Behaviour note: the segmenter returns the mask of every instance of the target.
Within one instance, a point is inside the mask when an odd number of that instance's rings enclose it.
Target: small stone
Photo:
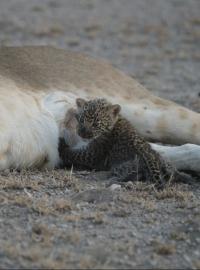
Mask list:
[[[121,185],[117,184],[113,184],[108,188],[112,191],[119,190],[121,187]]]
[[[128,181],[126,184],[126,189],[132,190],[134,186],[134,185],[132,181]]]
[[[68,193],[72,192],[69,190],[71,189],[66,188],[65,187],[65,192]]]

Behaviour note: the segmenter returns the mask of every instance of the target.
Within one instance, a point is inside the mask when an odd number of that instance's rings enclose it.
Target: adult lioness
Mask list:
[[[122,108],[122,114],[131,121],[139,132],[149,140],[159,141],[173,144],[192,143],[200,144],[200,115],[169,101],[154,96],[136,81],[117,70],[102,60],[96,60],[83,55],[49,47],[5,47],[0,49],[0,170],[7,168],[38,167],[42,166],[52,168],[56,166],[59,160],[57,149],[59,132],[65,120],[65,116],[69,109],[75,106],[75,97],[82,97],[90,99],[94,97],[104,97],[114,103],[119,103]],[[156,149],[173,160],[177,166],[182,157],[181,167],[184,163],[182,159],[186,159],[185,168],[191,166],[197,170],[200,158],[199,146],[189,146],[191,156],[185,155],[184,148],[167,148],[155,145]],[[180,155],[178,161],[176,152]],[[192,163],[187,161],[192,159]],[[194,160],[197,162],[195,166]]]

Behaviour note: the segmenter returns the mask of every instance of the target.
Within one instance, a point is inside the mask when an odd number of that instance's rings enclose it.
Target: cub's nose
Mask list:
[[[92,132],[86,128],[84,127],[80,127],[78,130],[78,135],[83,138],[91,138],[92,136]]]

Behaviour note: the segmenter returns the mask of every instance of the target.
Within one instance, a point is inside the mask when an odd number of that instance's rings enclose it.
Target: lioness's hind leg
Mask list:
[[[151,143],[151,147],[160,154],[163,158],[167,160],[178,170],[187,170],[191,171],[200,172],[200,165],[199,167],[200,161],[200,146],[198,145],[191,144],[187,144],[179,146],[169,146]]]
[[[51,170],[57,167],[58,167],[59,163],[59,157],[57,149],[55,149],[55,152],[49,155],[47,155],[45,159],[41,169],[44,169]]]
[[[9,153],[7,152],[3,152],[1,153],[0,154],[0,171],[4,170],[10,167]]]

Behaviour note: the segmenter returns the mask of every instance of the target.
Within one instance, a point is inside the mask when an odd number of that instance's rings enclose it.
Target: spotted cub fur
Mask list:
[[[121,106],[117,104],[113,105],[109,103],[104,99],[96,99],[88,101],[81,99],[77,99],[76,101],[78,109],[76,116],[78,124],[77,130],[79,135],[83,138],[92,139],[86,147],[79,149],[72,149],[65,143],[64,139],[60,138],[59,150],[60,156],[66,166],[74,165],[74,167],[85,169],[108,170],[112,180],[124,181],[135,180],[152,181],[157,188],[163,188],[168,181],[173,179],[178,173],[170,165],[165,162],[157,152],[152,149],[149,143],[145,141],[143,137],[139,135],[131,123],[120,115]]]

